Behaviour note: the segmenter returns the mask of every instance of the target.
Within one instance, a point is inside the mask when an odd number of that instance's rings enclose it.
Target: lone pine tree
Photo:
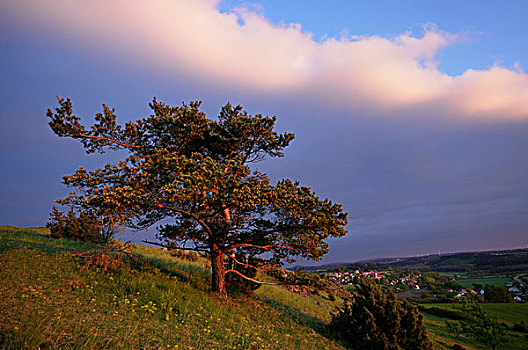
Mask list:
[[[80,168],[72,174],[63,176],[63,183],[78,190],[59,202],[64,204],[91,209],[108,216],[115,222],[137,229],[147,228],[160,222],[170,223],[158,226],[159,236],[167,246],[177,249],[194,250],[209,255],[212,268],[212,291],[226,298],[225,276],[229,272],[250,279],[241,272],[248,267],[256,271],[279,266],[285,261],[292,262],[298,257],[318,260],[329,250],[324,238],[344,236],[347,217],[341,206],[327,199],[321,200],[308,188],[286,178],[272,185],[266,175],[250,168],[250,164],[266,157],[283,157],[283,151],[295,137],[292,133],[277,133],[274,129],[276,118],[259,115],[251,116],[239,106],[225,105],[216,120],[209,119],[199,108],[200,101],[173,107],[153,99],[150,105],[154,115],[121,125],[116,122],[115,110],[103,105],[104,111],[95,115],[95,124],[85,128],[78,116],[74,115],[71,100],[58,97],[59,107],[48,110],[49,125],[57,136],[78,139],[89,153],[103,153],[107,150],[125,150],[128,156],[116,164],[106,164],[103,168],[90,171]],[[242,268],[228,268],[234,264]]]

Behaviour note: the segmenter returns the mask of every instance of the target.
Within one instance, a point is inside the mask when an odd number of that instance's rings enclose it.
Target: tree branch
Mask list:
[[[176,246],[166,245],[162,243],[154,242],[146,240],[143,240],[142,242],[158,246],[169,249],[181,250],[190,251],[203,252],[207,253],[209,251],[208,250],[197,248],[199,247],[194,248],[180,247]]]
[[[197,222],[206,230],[209,235],[209,237],[213,237],[213,233],[209,226],[201,219],[199,217],[192,213],[172,207],[166,206],[159,203],[154,203],[153,206],[156,207],[160,209],[164,209],[168,210],[187,216],[191,218]]]
[[[102,140],[114,143],[124,147],[137,148],[141,148],[144,146],[135,145],[131,145],[122,143],[116,140],[110,138],[102,137],[95,136],[79,133],[71,136],[73,137],[77,137],[90,138],[100,140]]]
[[[275,283],[259,281],[248,277],[244,275],[238,271],[231,269],[225,271],[226,274],[232,272],[230,273],[234,273],[240,276],[245,279],[258,284],[273,285],[280,285],[279,283]]]
[[[236,259],[234,255],[231,255],[227,254],[225,255],[232,259],[238,264],[240,265],[249,267],[255,269],[255,270],[264,272],[267,270],[263,269],[262,269],[250,264],[241,262]]]
[[[246,243],[238,243],[240,244],[236,244],[226,247],[229,249],[234,249],[242,247],[252,247],[265,250],[268,251],[275,251],[275,249],[284,249],[294,251],[300,251],[312,257],[314,257],[314,255],[308,252],[298,249],[290,247],[277,245],[270,245],[262,246]]]

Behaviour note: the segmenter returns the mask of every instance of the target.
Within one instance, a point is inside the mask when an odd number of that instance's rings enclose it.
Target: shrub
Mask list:
[[[252,266],[259,266],[259,259],[255,257],[246,258],[241,253],[234,256],[236,260],[230,258],[226,263],[226,271],[237,271],[248,278],[255,279],[258,271]],[[256,283],[243,277],[238,274],[232,272],[226,274],[225,278],[227,287],[239,293],[246,295],[250,295],[262,285],[260,283]]]
[[[292,271],[281,269],[274,270],[267,274],[272,276],[281,282],[288,285],[299,285],[312,287],[315,291],[325,291],[329,290],[332,284],[327,278],[316,273],[308,272],[301,268],[302,269],[296,269]]]
[[[186,260],[191,262],[195,262],[199,260],[200,256],[198,253],[190,251],[186,251],[177,249],[173,249],[175,250],[171,251],[171,255],[181,260]]]
[[[79,241],[89,241],[99,243],[107,243],[111,237],[116,233],[116,226],[109,223],[109,220],[98,216],[92,211],[88,210],[81,210],[77,213],[72,207],[65,215],[54,206],[50,214],[50,218],[46,226],[50,229],[51,236],[55,238],[61,238]]]
[[[345,304],[344,308],[334,315],[328,327],[330,332],[352,349],[393,350],[405,349],[410,350],[432,349],[432,345],[428,338],[422,315],[410,304],[397,301],[392,291],[386,293],[378,286],[365,278],[359,278],[353,301]]]

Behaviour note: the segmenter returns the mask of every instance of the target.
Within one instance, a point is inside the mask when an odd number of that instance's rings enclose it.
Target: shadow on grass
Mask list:
[[[184,265],[177,262],[168,262],[162,259],[153,257],[144,257],[144,262],[133,264],[132,268],[139,270],[151,270],[158,271],[159,273],[170,277],[176,279],[181,282],[189,284],[192,287],[206,292],[210,287],[210,272],[207,270],[198,266]]]
[[[52,237],[46,232],[44,228],[28,229],[0,225],[0,253],[16,249],[35,249],[47,254],[66,253],[78,253],[93,250],[104,249],[105,247],[98,244],[87,242],[81,242],[64,239],[57,239]],[[210,271],[201,267],[177,262],[175,261],[167,261],[161,258],[149,256],[140,253],[136,254],[144,259],[137,261],[130,261],[128,266],[137,271],[148,271],[162,274],[188,284],[194,288],[201,290],[208,290],[210,287]]]
[[[90,243],[73,241],[62,239],[56,239],[45,233],[28,229],[23,229],[0,226],[0,252],[3,252],[14,249],[28,248],[33,249],[37,249],[49,254],[60,252],[71,252],[71,253],[101,248],[98,245]]]
[[[289,318],[298,324],[309,327],[316,332],[325,337],[330,338],[330,336],[327,330],[326,325],[323,321],[316,317],[306,314],[299,310],[290,306],[284,304],[275,300],[268,298],[264,298],[262,301],[277,311],[283,316]]]

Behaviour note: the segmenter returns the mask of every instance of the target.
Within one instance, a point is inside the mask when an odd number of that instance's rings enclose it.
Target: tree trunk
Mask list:
[[[216,243],[212,243],[210,250],[211,261],[212,275],[212,292],[219,294],[221,298],[225,299],[227,298],[227,294],[225,286],[225,275],[224,254],[219,248]]]

